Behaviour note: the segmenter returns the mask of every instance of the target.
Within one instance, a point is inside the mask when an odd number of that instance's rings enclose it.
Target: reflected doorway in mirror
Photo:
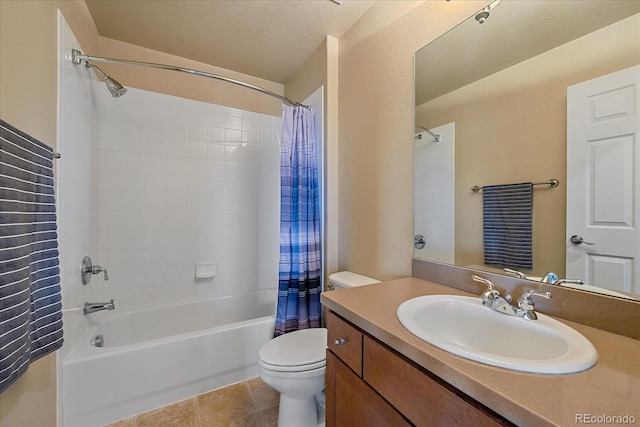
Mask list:
[[[640,267],[640,202],[633,189],[640,188],[640,118],[637,113],[640,106],[640,64],[571,86],[567,90],[567,205],[566,228],[567,238],[566,261],[566,276],[611,290],[629,293],[640,293],[639,279]]]

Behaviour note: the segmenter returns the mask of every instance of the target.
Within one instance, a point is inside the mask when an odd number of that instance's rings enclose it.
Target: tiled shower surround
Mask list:
[[[125,96],[114,100],[106,90],[100,92],[98,102],[100,117],[98,197],[98,252],[93,261],[109,269],[109,281],[96,280],[100,300],[115,299],[118,309],[176,300],[195,299],[274,287],[277,283],[279,208],[279,150],[280,118],[130,88]],[[217,265],[215,278],[199,279],[195,278],[195,266],[200,263]]]
[[[130,88],[122,98],[113,98],[94,72],[72,64],[70,58],[71,48],[82,49],[63,17],[59,13],[59,82],[57,151],[63,156],[55,164],[58,223],[65,343],[58,357],[58,400],[62,399],[65,379],[63,364],[89,326],[105,313],[82,315],[84,301],[102,302],[114,299],[117,312],[150,305],[189,301],[266,289],[273,290],[273,303],[275,307],[278,272],[279,233],[279,178],[281,118]],[[86,287],[80,279],[80,265],[85,254],[109,271],[109,281],[96,274]],[[194,273],[198,264],[215,265],[215,277],[197,279]],[[126,84],[127,68],[123,67],[114,77]],[[63,425],[63,409],[58,414],[58,424]]]
[[[59,15],[60,40],[59,99],[58,151],[63,155],[56,163],[58,225],[65,332],[65,342],[59,359],[63,360],[88,325],[90,318],[81,314],[84,301],[107,301],[114,298],[117,311],[150,304],[232,294],[254,289],[274,288],[274,307],[277,282],[279,231],[279,145],[281,118],[130,88],[122,98],[113,98],[93,72],[72,64],[69,59],[71,48],[82,49],[63,17]],[[79,268],[84,255],[90,255],[94,263],[108,268],[109,282],[96,275],[86,287],[81,284]],[[214,278],[195,279],[196,263],[215,263],[218,272]],[[126,70],[124,66],[116,77],[126,84]]]

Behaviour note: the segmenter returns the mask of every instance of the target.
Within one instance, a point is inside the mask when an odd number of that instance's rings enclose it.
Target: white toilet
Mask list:
[[[325,376],[327,333],[326,328],[316,328],[296,331],[276,337],[261,347],[258,357],[258,364],[260,376],[265,382],[276,390],[280,392],[280,401],[278,421],[278,427],[313,427],[324,426],[324,412],[323,391],[325,387]],[[348,271],[331,274],[329,280],[330,288],[335,289],[346,288],[378,283],[377,280]],[[316,394],[321,401],[317,403]]]

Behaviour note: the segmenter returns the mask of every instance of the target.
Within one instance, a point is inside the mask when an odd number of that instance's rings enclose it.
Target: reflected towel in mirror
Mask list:
[[[533,183],[525,183],[487,186],[483,186],[483,216],[484,248],[484,264],[489,265],[496,265],[532,270],[532,217]]]

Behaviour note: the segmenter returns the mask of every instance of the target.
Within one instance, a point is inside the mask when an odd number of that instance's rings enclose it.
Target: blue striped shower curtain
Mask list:
[[[321,327],[321,306],[320,302],[321,282],[320,207],[317,155],[315,136],[314,115],[312,111],[304,107],[293,107],[284,105],[283,110],[283,125],[281,149],[281,199],[279,285],[275,331],[274,336],[301,329]]]

